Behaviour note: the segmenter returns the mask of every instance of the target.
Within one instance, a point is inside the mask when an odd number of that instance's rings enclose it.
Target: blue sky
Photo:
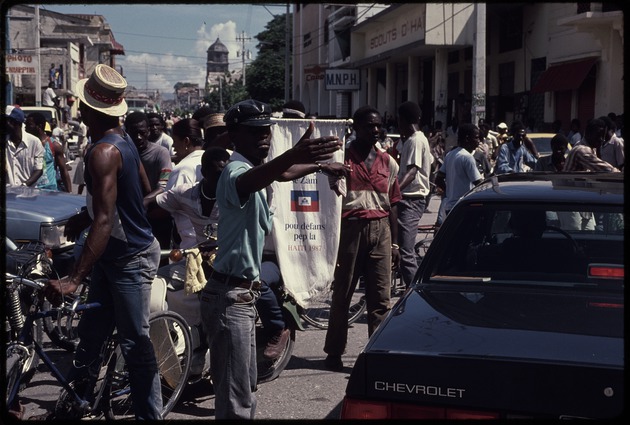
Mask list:
[[[43,4],[40,8],[62,13],[102,14],[110,25],[116,40],[124,46],[126,55],[117,57],[116,64],[122,66],[129,85],[139,88],[159,89],[163,93],[173,93],[173,87],[177,81],[199,83],[202,88],[205,77],[206,50],[219,37],[229,50],[230,70],[242,69],[242,59],[236,55],[244,47],[237,37],[252,38],[245,42],[245,52],[249,51],[253,60],[257,51],[255,37],[275,15],[283,15],[286,11],[286,4],[277,3],[205,4],[125,4],[71,4]]]

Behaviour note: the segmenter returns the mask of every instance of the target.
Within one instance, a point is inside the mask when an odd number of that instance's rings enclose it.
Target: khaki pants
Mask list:
[[[360,219],[356,220],[348,219],[342,219],[340,230],[340,241],[336,267],[334,276],[332,302],[328,327],[324,349],[330,355],[342,355],[346,348],[348,329],[348,311],[353,294],[360,276],[364,276],[367,306],[368,322],[368,335],[372,334],[380,324],[388,312],[390,307],[391,265],[391,235],[388,217],[378,219]]]

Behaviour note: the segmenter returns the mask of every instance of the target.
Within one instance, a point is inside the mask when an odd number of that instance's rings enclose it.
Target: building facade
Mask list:
[[[620,3],[439,3],[418,4],[410,3],[371,8],[367,5],[302,4],[293,6],[294,31],[293,96],[300,99],[311,113],[347,118],[360,105],[370,104],[387,116],[395,116],[396,106],[407,100],[416,101],[422,108],[426,125],[440,120],[448,126],[455,116],[461,122],[477,122],[481,117],[494,124],[519,119],[540,131],[548,130],[554,120],[561,120],[566,131],[572,117],[582,121],[611,112],[623,113],[623,14]]]
[[[103,63],[116,68],[116,55],[124,55],[124,47],[116,41],[109,25],[102,15],[82,15],[64,14],[25,5],[17,5],[8,9],[6,20],[8,38],[6,47],[9,54],[28,56],[32,58],[39,57],[39,65],[26,73],[7,73],[7,84],[10,95],[7,102],[23,105],[37,105],[41,100],[41,92],[37,93],[38,86],[42,92],[46,89],[51,78],[49,70],[56,69],[56,93],[63,99],[65,94],[71,93],[72,89],[79,80],[91,74],[97,64]]]

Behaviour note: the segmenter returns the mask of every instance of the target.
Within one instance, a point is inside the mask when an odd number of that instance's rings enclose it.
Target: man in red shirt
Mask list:
[[[373,333],[389,311],[392,262],[398,263],[400,258],[397,242],[397,215],[396,204],[401,198],[397,175],[399,167],[394,159],[376,147],[383,122],[380,113],[370,105],[358,108],[353,117],[353,128],[357,136],[346,149],[345,164],[351,168],[347,180],[347,192],[343,199],[339,249],[333,284],[332,303],[324,350],[328,355],[325,361],[325,368],[335,371],[343,371],[342,357],[347,343],[347,327],[349,305],[360,275],[365,278],[369,336]]]

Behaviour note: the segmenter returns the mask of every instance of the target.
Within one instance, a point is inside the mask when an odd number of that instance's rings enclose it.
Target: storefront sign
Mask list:
[[[304,70],[305,78],[306,82],[321,80],[324,80],[325,76],[326,66],[315,65],[311,67],[305,67]]]
[[[416,8],[415,13],[398,17],[392,20],[372,31],[366,32],[366,56],[372,56],[416,41],[423,40],[425,36],[424,17],[424,10],[420,8]]]
[[[326,90],[360,90],[360,77],[359,70],[355,69],[328,69],[326,72]]]
[[[14,74],[31,75],[38,74],[39,67],[37,57],[33,55],[27,54],[5,54],[6,66],[6,74]]]

